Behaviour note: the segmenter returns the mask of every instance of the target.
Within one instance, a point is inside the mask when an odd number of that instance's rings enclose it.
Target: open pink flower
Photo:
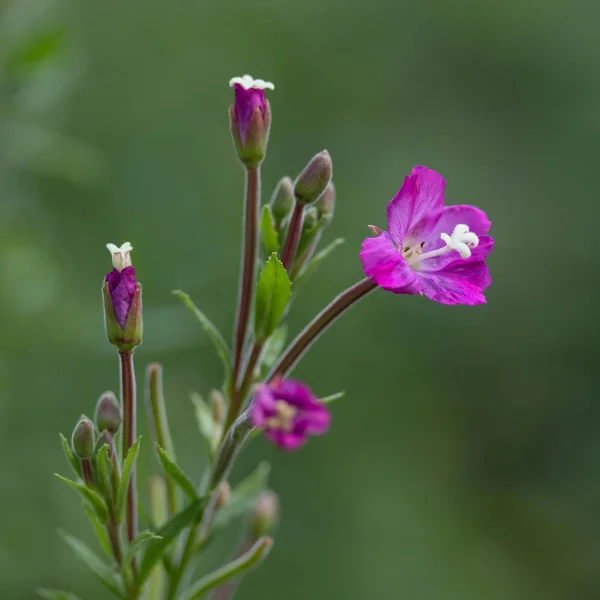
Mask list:
[[[475,207],[467,205],[444,206],[445,181],[441,175],[423,166],[416,166],[405,180],[400,190],[387,206],[388,232],[371,226],[377,237],[364,239],[360,255],[365,274],[375,283],[384,289],[399,294],[420,294],[440,303],[474,305],[486,302],[483,290],[492,283],[485,259],[493,246],[493,239],[487,235],[491,224],[484,212]]]
[[[331,416],[325,405],[318,400],[307,386],[300,382],[292,379],[280,379],[267,384],[262,384],[257,387],[250,410],[250,416],[254,426],[264,429],[266,437],[273,443],[285,450],[293,450],[303,445],[309,435],[320,435],[326,433],[330,424]]]

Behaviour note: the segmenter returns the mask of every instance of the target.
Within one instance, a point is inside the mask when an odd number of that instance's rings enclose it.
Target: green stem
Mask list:
[[[242,555],[237,559],[204,577],[199,581],[185,594],[180,596],[178,600],[195,600],[210,590],[239,575],[245,572],[266,558],[273,544],[273,540],[269,537],[264,537],[259,539],[249,551]]]
[[[146,373],[146,396],[149,412],[152,416],[151,423],[158,444],[167,454],[172,461],[176,463],[176,458],[172,438],[170,433],[165,405],[162,370],[162,366],[156,362],[148,365]],[[178,510],[178,497],[177,490],[171,478],[167,477],[165,483],[166,483],[168,506],[169,514],[174,515]]]

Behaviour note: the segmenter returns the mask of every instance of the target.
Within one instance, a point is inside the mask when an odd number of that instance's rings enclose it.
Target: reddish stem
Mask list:
[[[285,241],[282,249],[280,258],[283,265],[288,271],[292,264],[296,253],[302,230],[303,214],[304,209],[303,205],[296,203],[290,220]]]

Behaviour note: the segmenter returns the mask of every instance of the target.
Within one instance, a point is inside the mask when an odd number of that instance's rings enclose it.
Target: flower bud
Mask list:
[[[105,323],[107,335],[109,342],[117,347],[120,352],[130,352],[142,342],[143,332],[142,309],[142,287],[136,279],[135,269],[131,265],[130,253],[132,249],[131,244],[127,242],[120,247],[107,243],[107,247],[111,253],[113,262],[113,270],[106,276],[103,288]]]
[[[115,448],[114,443],[114,438],[111,432],[107,428],[100,433],[97,439],[94,452],[97,453],[104,445],[108,445],[109,449],[109,456],[112,460]]]
[[[332,165],[331,158],[326,149],[312,158],[311,160],[295,181],[294,192],[296,200],[299,204],[304,205],[314,202],[323,194],[331,180],[332,174]]]
[[[255,80],[249,74],[242,77],[235,77],[230,80],[230,86],[234,88],[235,96],[235,103],[230,108],[230,122],[232,135],[238,156],[247,167],[257,167],[265,157],[269,134],[271,118],[270,104],[265,98],[265,89],[275,89],[272,83],[259,79]]]
[[[106,430],[113,434],[117,432],[122,422],[121,409],[114,392],[108,391],[101,395],[97,403],[95,415],[95,422],[97,429],[101,432]]]
[[[82,415],[73,432],[72,437],[72,448],[75,455],[81,459],[89,459],[93,456],[94,450],[94,437],[95,439],[94,425],[90,419],[83,415]]]
[[[335,186],[331,180],[325,191],[315,204],[318,213],[319,221],[325,225],[330,223],[334,215],[336,195]]]
[[[216,509],[222,508],[228,503],[231,496],[231,488],[227,481],[222,481],[217,488],[217,492]]]
[[[270,201],[271,212],[275,222],[276,229],[279,230],[282,222],[286,219],[292,210],[295,203],[293,181],[287,176],[282,178],[275,189]]]
[[[301,260],[303,257],[305,252],[311,243],[315,238],[315,236],[320,228],[320,223],[317,209],[313,204],[305,209],[303,219],[301,236],[298,245],[296,256],[297,260]]]
[[[251,526],[251,530],[253,537],[258,538],[272,533],[277,524],[279,517],[279,498],[277,494],[270,489],[261,493],[256,502],[252,517]]]

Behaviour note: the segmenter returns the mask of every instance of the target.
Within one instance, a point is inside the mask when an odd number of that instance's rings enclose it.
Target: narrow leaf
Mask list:
[[[272,547],[274,541],[269,537],[261,537],[248,551],[232,562],[224,566],[205,576],[201,579],[188,590],[179,596],[178,600],[195,600],[201,597],[211,590],[236,576],[243,574],[266,558]]]
[[[309,264],[296,280],[297,283],[306,281],[316,270],[320,265],[324,259],[328,257],[336,248],[345,242],[345,238],[338,238],[331,243],[315,255]]]
[[[121,580],[110,565],[101,560],[86,544],[77,538],[64,532],[59,532],[62,537],[75,553],[90,569],[103,584],[116,595],[120,598],[124,598],[124,594]]]
[[[135,465],[139,451],[141,437],[139,437],[130,448],[126,457],[123,463],[122,473],[117,500],[116,515],[120,522],[123,519],[125,511],[127,494],[131,476],[131,474]]]
[[[146,545],[140,567],[139,584],[145,581],[154,566],[162,557],[167,547],[178,535],[184,528],[197,523],[201,520],[206,502],[206,498],[199,498],[185,509],[171,518],[167,523],[155,533],[161,539],[150,539]]]
[[[269,204],[263,206],[260,223],[261,241],[266,252],[269,256],[273,253],[279,253],[279,245],[278,234],[275,228],[274,221]]]
[[[229,501],[220,509],[215,518],[213,529],[216,530],[225,527],[233,520],[246,514],[252,510],[260,494],[267,486],[270,469],[269,463],[265,462],[261,462],[253,473],[239,483],[232,491]]]
[[[113,466],[111,459],[109,457],[109,448],[108,444],[104,444],[96,454],[95,461],[95,470],[96,480],[100,489],[108,503],[112,502],[112,495],[111,478]]]
[[[91,524],[100,545],[108,557],[112,559],[112,552],[108,535],[105,528],[98,518],[95,512],[88,503],[84,503],[84,509],[87,517]]]
[[[42,588],[36,590],[38,595],[46,600],[80,600],[80,598],[75,594],[59,590],[54,590]]]
[[[256,292],[255,323],[255,335],[258,340],[264,342],[275,330],[284,314],[291,292],[291,282],[283,265],[276,254],[272,254],[266,264],[259,277]]]
[[[223,364],[225,371],[226,381],[229,381],[231,370],[231,353],[222,335],[215,326],[197,306],[193,302],[188,294],[180,290],[174,290],[173,294],[179,298],[188,308],[198,320],[212,341]]]
[[[196,392],[192,392],[190,395],[190,399],[194,405],[196,418],[199,430],[207,446],[211,459],[213,454],[213,432],[214,422],[211,409],[203,399],[201,395]]]
[[[321,402],[326,404],[342,398],[344,397],[346,392],[345,391],[341,391],[337,393],[336,393],[320,398]]]
[[[162,538],[151,531],[144,531],[139,533],[135,540],[131,543],[124,558],[123,563],[123,569],[126,569],[132,562],[136,556],[137,552],[148,542],[153,539],[158,540]]]
[[[192,501],[198,498],[194,485],[188,475],[173,461],[169,457],[164,449],[163,449],[157,444],[157,451],[159,458],[167,476],[171,478],[184,492]]]
[[[106,504],[102,497],[95,491],[82,484],[73,481],[60,475],[55,473],[55,476],[60,480],[79,493],[84,500],[90,503],[101,522],[105,523],[108,518],[108,512]]]
[[[79,460],[73,453],[71,449],[70,444],[66,437],[61,433],[60,436],[61,442],[66,459],[72,469],[78,477],[81,477],[81,465]]]
[[[266,342],[261,357],[261,366],[264,371],[270,370],[281,354],[284,348],[288,330],[286,325],[282,325],[276,329]]]

